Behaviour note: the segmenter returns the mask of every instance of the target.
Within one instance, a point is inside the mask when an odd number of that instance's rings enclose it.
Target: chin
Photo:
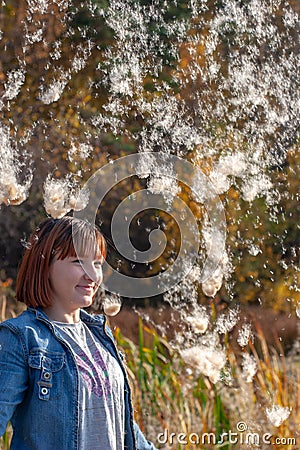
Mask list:
[[[81,307],[86,307],[91,306],[93,302],[93,298],[89,297],[84,298],[81,302]]]

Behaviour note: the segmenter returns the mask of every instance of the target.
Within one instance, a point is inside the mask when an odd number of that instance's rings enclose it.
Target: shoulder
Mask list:
[[[32,324],[36,321],[34,315],[28,310],[27,310],[23,312],[18,316],[14,318],[8,319],[0,323],[0,327],[3,328],[7,328],[13,330],[11,331],[16,331],[19,329],[21,329],[28,324]]]
[[[44,315],[41,311],[29,308],[18,316],[4,321],[0,323],[0,329],[2,333],[7,332],[16,334],[26,341],[27,341],[29,337],[33,337],[38,340],[40,336],[41,337],[49,335],[49,327],[51,327],[47,320],[43,319]]]
[[[0,334],[1,348],[4,348],[7,355],[12,354],[16,356],[18,352],[24,353],[22,354],[26,356],[27,352],[27,347],[24,332],[27,323],[30,323],[30,314],[26,311],[25,311],[17,317],[6,320],[0,323]]]
[[[61,352],[61,344],[55,336],[53,324],[51,324],[46,315],[39,309],[29,308],[17,317],[0,323],[0,340],[5,343],[6,347],[12,341],[16,347],[18,341],[23,346],[25,355],[29,355],[33,349],[38,349],[45,351]]]

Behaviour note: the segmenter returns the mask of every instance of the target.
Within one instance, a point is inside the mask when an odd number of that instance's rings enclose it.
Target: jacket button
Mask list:
[[[47,395],[49,390],[47,390],[49,389],[44,387],[41,389],[41,393],[44,395]]]
[[[51,374],[49,372],[45,372],[43,375],[43,378],[47,380],[51,377]]]

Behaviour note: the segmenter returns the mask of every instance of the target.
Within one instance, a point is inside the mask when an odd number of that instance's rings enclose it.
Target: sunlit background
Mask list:
[[[96,222],[107,239],[109,265],[128,277],[150,278],[171,268],[182,245],[180,226],[172,214],[173,199],[182,199],[199,226],[199,247],[196,261],[179,283],[159,295],[127,297],[103,290],[92,311],[100,313],[106,301],[112,312],[121,311],[110,319],[117,340],[126,353],[136,401],[137,419],[151,440],[158,446],[157,435],[167,429],[176,433],[211,432],[218,436],[229,430],[236,431],[236,422],[244,419],[248,430],[262,434],[268,432],[282,439],[297,438],[300,446],[299,363],[299,320],[300,316],[299,269],[300,224],[299,192],[299,3],[295,0],[204,0],[196,1],[132,0],[90,1],[68,0],[2,0],[0,8],[0,192],[1,320],[13,316],[23,308],[14,301],[15,276],[31,229],[47,216],[58,217],[84,209],[90,194],[83,189],[90,177],[107,164],[132,154],[140,154],[139,172],[113,185],[99,206]],[[133,246],[142,253],[149,249],[149,236],[153,230],[162,230],[166,239],[164,250],[154,261],[136,262],[120,255],[110,226],[116,209],[124,199],[143,189],[163,197],[167,208],[141,209],[129,223],[129,235]],[[169,163],[154,165],[149,152],[178,156],[200,170],[209,181],[224,210],[226,225],[225,248],[220,247],[215,270],[207,280],[201,280],[201,272],[214,235],[214,224],[205,206],[206,188],[201,178],[183,184],[177,168]],[[185,446],[175,441],[161,448],[204,448],[190,442]],[[272,443],[272,448],[296,448],[294,442]],[[270,444],[260,443],[260,448],[270,448]],[[250,448],[241,441],[238,448]],[[223,448],[234,448],[228,441]]]

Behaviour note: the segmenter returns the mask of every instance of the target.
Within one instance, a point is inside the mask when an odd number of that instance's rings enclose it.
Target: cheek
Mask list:
[[[103,279],[103,274],[102,269],[98,274],[97,280],[97,284],[101,285],[100,284],[102,283]]]
[[[58,286],[62,287],[63,286],[66,288],[77,282],[78,280],[82,275],[82,271],[80,268],[74,267],[65,267],[61,265],[57,264],[57,265],[52,267],[49,275],[50,281],[53,286]]]
[[[56,276],[55,275],[55,271],[53,267],[50,267],[49,274],[49,281],[52,288],[55,286],[55,280]]]

